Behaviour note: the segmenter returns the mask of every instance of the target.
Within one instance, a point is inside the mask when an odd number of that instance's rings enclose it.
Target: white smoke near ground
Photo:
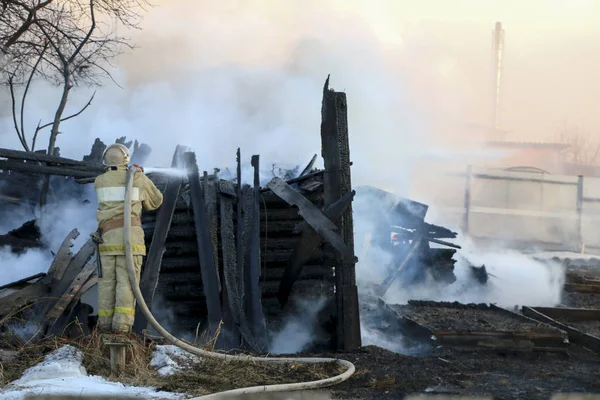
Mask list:
[[[322,310],[326,303],[325,299],[311,301],[299,299],[296,303],[296,312],[289,315],[283,320],[282,327],[279,331],[274,332],[269,347],[269,352],[273,354],[292,354],[299,353],[306,350],[310,345],[314,343],[317,323],[317,316]]]
[[[49,251],[46,250],[32,249],[22,254],[13,254],[8,246],[5,246],[0,249],[0,265],[3,265],[3,272],[0,277],[0,287],[13,282],[42,272],[46,272],[51,263],[53,258]],[[5,266],[9,266],[9,268],[4,268]]]

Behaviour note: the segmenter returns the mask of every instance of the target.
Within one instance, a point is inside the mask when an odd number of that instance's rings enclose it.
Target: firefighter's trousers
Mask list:
[[[134,294],[130,284],[125,255],[101,255],[102,278],[98,279],[98,320],[99,330],[103,332],[130,332],[134,322],[136,302]],[[139,285],[141,268],[143,260],[143,256],[133,256],[137,284]]]

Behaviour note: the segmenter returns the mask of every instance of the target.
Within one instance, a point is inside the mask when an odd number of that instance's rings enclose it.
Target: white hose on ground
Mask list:
[[[145,302],[140,289],[136,280],[131,242],[131,218],[132,198],[133,178],[136,171],[135,167],[130,167],[127,172],[124,211],[124,228],[126,263],[130,281],[135,297],[143,313],[152,327],[170,343],[192,354],[202,357],[232,361],[239,361],[273,363],[288,363],[292,362],[310,364],[329,363],[334,362],[346,368],[343,373],[333,377],[314,381],[284,384],[256,386],[225,391],[198,397],[188,400],[207,399],[217,399],[233,395],[239,395],[255,393],[306,390],[311,390],[331,386],[342,382],[350,378],[355,373],[355,366],[350,362],[345,360],[329,358],[278,358],[231,355],[203,350],[182,341],[175,337],[163,328],[156,320],[148,308]]]

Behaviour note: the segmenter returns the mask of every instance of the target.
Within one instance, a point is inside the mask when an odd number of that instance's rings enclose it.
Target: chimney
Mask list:
[[[496,22],[494,31],[493,31],[492,54],[492,91],[493,95],[492,110],[492,125],[494,129],[500,129],[500,117],[499,113],[500,105],[501,85],[503,66],[503,62],[504,42],[505,32],[502,28],[501,22]]]

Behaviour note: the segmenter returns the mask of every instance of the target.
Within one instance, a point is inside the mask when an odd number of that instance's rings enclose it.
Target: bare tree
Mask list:
[[[135,28],[141,16],[140,12],[148,3],[143,0],[0,0],[0,48],[5,54],[5,59],[0,65],[1,81],[10,91],[14,128],[24,149],[28,151],[35,151],[38,135],[42,130],[50,128],[50,132],[47,150],[48,154],[54,154],[61,123],[79,115],[91,104],[94,96],[74,114],[64,116],[71,88],[82,85],[100,85],[113,78],[110,73],[111,61],[126,48],[132,48],[127,39],[114,33],[115,22]],[[30,136],[24,127],[26,103],[33,80],[43,80],[61,88],[61,94],[53,119],[46,123],[40,122]],[[113,24],[98,21],[98,14],[111,17]]]
[[[558,131],[558,141],[569,145],[563,152],[562,156],[564,161],[570,163],[584,165],[600,165],[600,138],[578,124],[566,124]]]

